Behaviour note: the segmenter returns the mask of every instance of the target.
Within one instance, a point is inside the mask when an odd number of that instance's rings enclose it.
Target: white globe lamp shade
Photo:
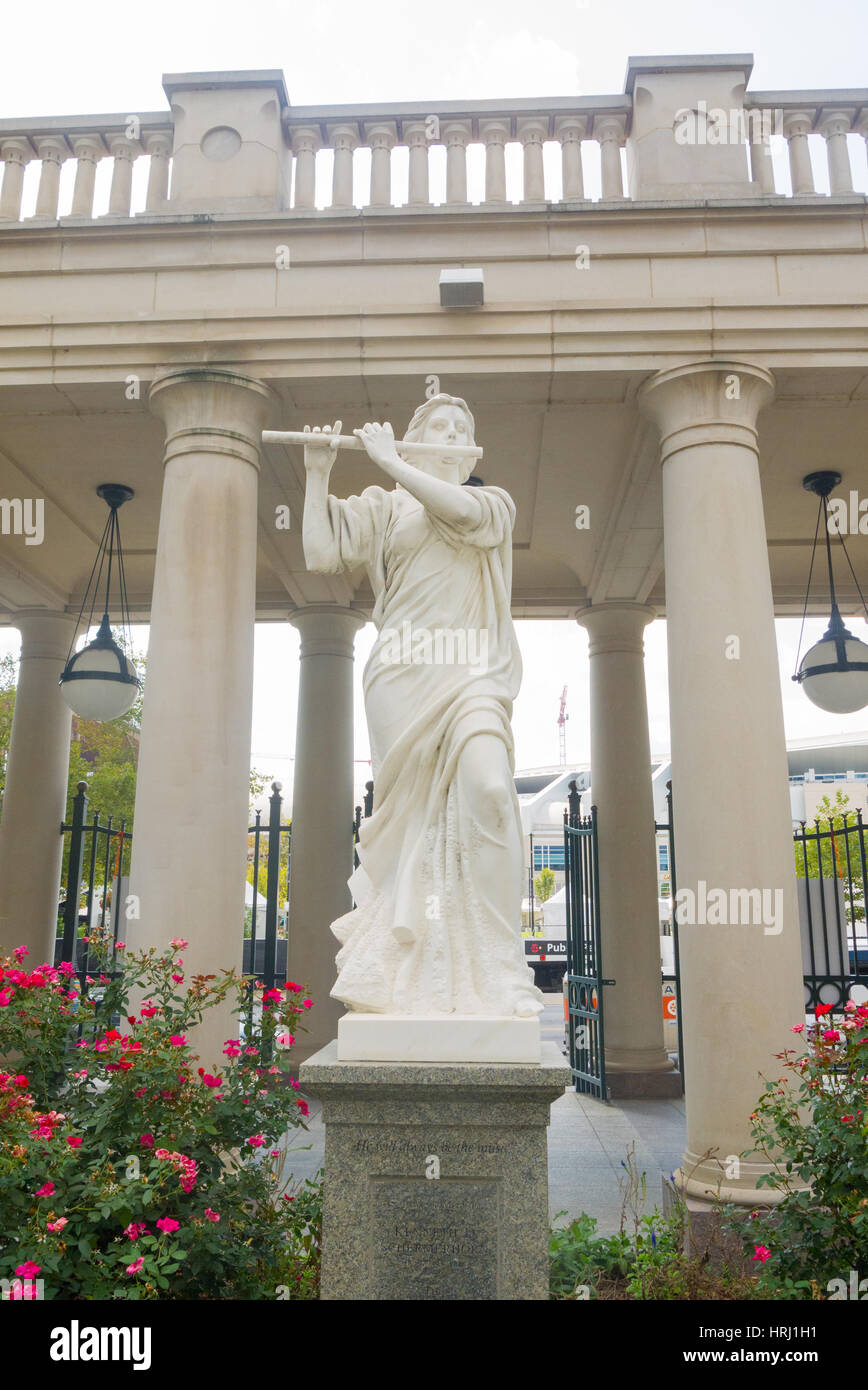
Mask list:
[[[72,656],[64,669],[59,682],[64,700],[76,715],[84,719],[105,722],[118,718],[127,713],[134,703],[139,690],[139,681],[134,667],[113,639],[106,614],[94,641]]]
[[[868,646],[848,632],[835,609],[827,632],[806,654],[801,663],[796,678],[810,701],[825,711],[838,714],[852,713],[868,706]]]

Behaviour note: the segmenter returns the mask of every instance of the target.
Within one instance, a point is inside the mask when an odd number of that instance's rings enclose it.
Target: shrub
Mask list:
[[[773,1167],[757,1183],[784,1194],[782,1201],[768,1213],[755,1212],[745,1239],[761,1262],[760,1283],[779,1298],[827,1298],[833,1280],[848,1282],[851,1269],[868,1277],[868,1005],[846,1004],[841,1025],[831,1026],[829,1006],[817,1007],[815,1024],[807,1028],[807,1049],[801,1056],[789,1049],[780,1055],[783,1075],[767,1084],[751,1120],[755,1148]],[[792,1031],[803,1034],[805,1025],[796,1024]]]
[[[188,943],[175,938],[167,951],[130,954],[117,978],[103,974],[78,989],[71,966],[24,968],[24,947],[0,962],[0,1055],[11,1069],[0,1072],[0,1276],[40,1278],[48,1299],[259,1298],[315,1296],[319,1259],[318,1182],[288,1193],[281,1178],[289,1129],[305,1128],[306,1102],[275,1060],[290,1046],[310,1003],[301,987],[289,982],[282,990],[257,988],[261,1008],[249,1009],[248,983],[230,973],[184,980],[182,951]],[[198,1063],[189,1035],[208,1009],[234,994],[246,1035],[226,1042],[221,1066],[210,1073]],[[142,1001],[132,1013],[128,1000],[133,991]]]

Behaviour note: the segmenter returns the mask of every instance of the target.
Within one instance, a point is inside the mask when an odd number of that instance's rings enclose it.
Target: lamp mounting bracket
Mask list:
[[[820,497],[827,498],[842,480],[842,475],[836,471],[824,470],[811,473],[803,478],[802,487]]]
[[[111,509],[116,510],[135,495],[133,489],[125,485],[119,484],[104,483],[97,487],[96,492],[107,504]]]

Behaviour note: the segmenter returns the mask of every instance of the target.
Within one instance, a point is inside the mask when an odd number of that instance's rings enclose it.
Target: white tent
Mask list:
[[[554,928],[566,929],[566,891],[565,886],[550,897],[540,908],[545,932],[551,932]]]

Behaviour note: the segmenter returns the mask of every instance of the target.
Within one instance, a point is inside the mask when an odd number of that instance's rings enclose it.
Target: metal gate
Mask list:
[[[568,1033],[570,1064],[576,1090],[608,1100],[605,1066],[603,1007],[603,988],[616,982],[602,978],[597,807],[592,807],[590,816],[583,818],[580,813],[580,796],[572,792],[569,811],[564,816],[568,999]]]

